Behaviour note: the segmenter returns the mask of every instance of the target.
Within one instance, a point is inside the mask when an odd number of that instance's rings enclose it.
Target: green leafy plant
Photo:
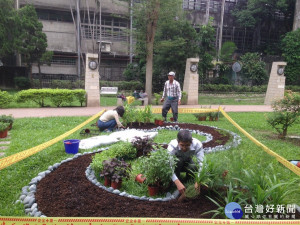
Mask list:
[[[226,191],[226,192],[225,196],[222,192],[218,192],[216,193],[220,196],[216,199],[218,200],[215,200],[208,196],[206,197],[209,199],[218,207],[217,209],[208,211],[202,214],[203,215],[207,214],[214,213],[212,217],[212,218],[216,218],[214,217],[219,216],[223,218],[226,218],[225,211],[225,207],[228,203],[233,202],[235,202],[241,205],[242,204],[247,202],[244,201],[246,200],[242,198],[242,192],[238,191],[233,188],[232,183],[230,183]]]
[[[150,137],[148,136],[144,138],[139,137],[135,137],[135,138],[132,142],[132,144],[135,148],[137,151],[137,157],[143,156],[147,156],[151,151],[153,148],[153,143],[152,139],[148,138]]]
[[[12,96],[6,91],[1,91],[0,89],[0,108],[4,108],[5,107],[13,101],[13,96]]]
[[[210,114],[208,113],[194,113],[193,116],[194,116],[200,121],[205,121],[207,116]]]
[[[279,133],[279,137],[281,138],[285,138],[286,137],[288,128],[294,124],[299,118],[300,112],[300,96],[299,94],[288,91],[285,95],[283,99],[275,101],[276,102],[272,103],[272,107],[274,111],[271,115],[266,118],[268,123]]]
[[[140,173],[144,174],[146,178],[145,183],[152,186],[162,185],[163,186],[167,186],[171,180],[171,177],[174,172],[175,167],[177,160],[178,159],[174,156],[169,154],[166,149],[165,149],[160,146],[158,146],[155,151],[151,152],[150,156],[148,157],[144,157],[138,158],[142,161],[140,165]]]
[[[7,128],[8,130],[9,123],[1,122],[0,120],[0,132],[5,131]]]
[[[113,159],[104,160],[103,163],[103,169],[101,173],[100,172],[100,176],[104,176],[109,178],[111,181],[115,182],[119,182],[123,180],[125,178],[129,176],[130,165],[128,164],[123,160],[119,160],[116,158],[111,158]]]
[[[28,89],[32,86],[31,85],[29,78],[25,77],[14,77],[14,82],[17,87],[22,90],[24,89]]]
[[[12,115],[1,115],[0,118],[0,122],[2,122],[12,124],[14,121],[14,119]]]
[[[132,159],[136,158],[137,151],[135,147],[129,142],[125,142],[121,141],[111,146],[108,151],[112,152],[113,155],[118,158],[128,159]]]

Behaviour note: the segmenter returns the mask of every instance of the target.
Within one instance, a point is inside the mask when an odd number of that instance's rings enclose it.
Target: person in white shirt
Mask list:
[[[123,106],[118,106],[118,107],[112,110],[109,110],[103,113],[100,117],[97,123],[98,127],[100,130],[101,131],[107,130],[108,131],[113,131],[113,130],[116,126],[119,128],[124,128],[124,127],[120,121],[120,117],[123,117],[125,110]]]
[[[175,80],[174,81],[175,73],[172,71],[168,73],[168,81],[165,82],[163,93],[161,100],[162,103],[165,99],[165,97],[167,97],[166,101],[164,103],[162,111],[162,115],[165,121],[166,121],[167,114],[170,108],[172,109],[173,116],[174,120],[174,122],[177,122],[178,116],[178,105],[182,104],[181,103],[181,98],[182,94],[179,82]]]
[[[195,155],[199,164],[199,168],[201,168],[204,157],[204,152],[202,143],[198,140],[192,137],[190,131],[186,130],[180,130],[178,133],[177,138],[171,141],[168,146],[168,150],[169,154],[174,155],[179,159],[175,168],[175,172],[172,176],[172,180],[181,194],[185,192],[185,187],[179,179],[181,172],[186,172],[188,177],[190,170],[196,170],[197,167],[192,159]],[[195,187],[197,186],[195,183]]]

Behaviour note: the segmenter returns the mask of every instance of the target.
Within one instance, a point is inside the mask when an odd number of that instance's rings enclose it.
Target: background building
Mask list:
[[[38,70],[37,65],[33,66],[33,78],[68,80],[83,79],[85,58],[85,53],[99,53],[99,46],[101,49],[100,75],[102,80],[108,80],[113,81],[124,80],[123,72],[130,60],[131,50],[133,48],[130,36],[130,9],[128,1],[116,0],[51,0],[16,0],[17,7],[21,7],[27,4],[32,4],[36,9],[39,19],[43,24],[43,30],[47,36],[48,42],[48,50],[53,51],[54,53],[51,66],[43,65],[41,68],[42,75],[38,76]],[[182,7],[187,13],[188,18],[196,29],[200,29],[200,26],[207,23],[209,17],[213,17],[215,21],[213,25],[216,31],[216,40],[215,45],[216,49],[220,49],[221,45],[226,41],[231,41],[235,43],[238,49],[237,52],[242,53],[249,51],[257,50],[259,46],[254,42],[256,31],[254,28],[242,28],[235,22],[231,12],[239,1],[245,0],[182,0]],[[275,25],[271,33],[267,23],[261,30],[260,46],[269,41],[276,43],[279,40],[281,35],[292,30],[292,23],[287,27],[285,18],[281,13],[277,13],[274,17]]]

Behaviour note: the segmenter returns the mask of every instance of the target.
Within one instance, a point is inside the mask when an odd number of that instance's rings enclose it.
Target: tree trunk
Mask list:
[[[153,0],[152,2],[152,6],[148,14],[147,19],[148,17],[147,28],[147,34],[146,45],[147,49],[146,66],[146,79],[145,90],[148,96],[149,105],[150,103],[151,105],[152,87],[152,81],[153,73],[152,75],[153,69],[153,51],[154,39],[157,26],[158,17],[160,6],[160,0]]]

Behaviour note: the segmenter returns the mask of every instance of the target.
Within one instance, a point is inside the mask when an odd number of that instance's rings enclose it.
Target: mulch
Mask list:
[[[213,213],[202,215],[202,213],[218,208],[206,197],[207,194],[214,195],[208,190],[201,190],[201,195],[195,199],[190,199],[180,202],[177,200],[173,200],[166,202],[154,202],[137,200],[113,194],[102,189],[93,184],[86,178],[85,171],[92,161],[92,154],[88,154],[77,158],[63,164],[40,181],[37,186],[37,190],[35,195],[39,210],[45,215],[49,217],[142,217],[165,218],[211,218]],[[204,144],[204,147],[213,147],[227,142],[230,136],[219,133],[217,129],[205,126],[193,124],[178,124],[182,128],[200,130],[213,135],[213,140]],[[145,128],[157,127],[152,124],[147,124]]]

